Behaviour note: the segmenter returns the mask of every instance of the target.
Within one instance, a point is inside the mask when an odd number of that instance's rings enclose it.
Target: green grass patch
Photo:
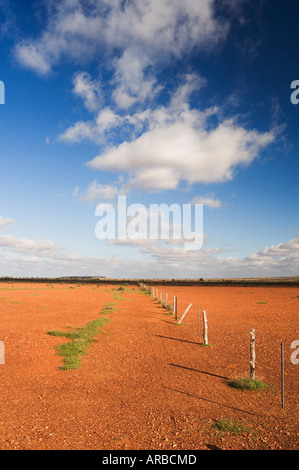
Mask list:
[[[113,299],[117,301],[123,300],[123,297],[120,295],[123,293],[128,289],[125,288],[120,288],[116,289],[113,289]]]
[[[114,310],[115,308],[115,302],[110,302],[112,303],[107,304],[104,309],[101,313],[103,313],[108,310]]]
[[[56,347],[59,355],[63,357],[63,365],[59,368],[62,370],[69,370],[81,368],[81,358],[86,354],[89,347],[94,340],[95,337],[103,326],[107,324],[110,320],[102,315],[110,313],[114,308],[114,303],[107,305],[101,312],[101,317],[88,323],[86,326],[80,328],[76,328],[71,331],[65,331],[55,330],[47,332],[49,335],[57,337],[63,337],[69,339],[70,341]]]
[[[215,429],[220,432],[227,432],[240,435],[249,433],[249,428],[242,423],[242,422],[226,418],[227,419],[222,419],[218,420],[213,423],[212,428]]]
[[[237,378],[239,379],[234,379],[228,382],[228,384],[230,387],[242,390],[257,391],[263,390],[267,388],[267,386],[263,381],[259,380],[255,380],[248,378]]]

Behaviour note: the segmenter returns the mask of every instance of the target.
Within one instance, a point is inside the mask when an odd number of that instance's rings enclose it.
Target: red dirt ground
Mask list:
[[[298,449],[298,405],[297,398],[299,365],[291,364],[291,343],[298,338],[299,287],[158,287],[159,291],[168,292],[168,303],[177,295],[180,316],[191,302],[192,306],[181,326],[156,302],[137,287],[127,286],[121,301],[113,298],[118,286],[110,286],[3,283],[0,287],[0,339],[5,345],[5,364],[0,366],[0,449],[87,449],[124,450],[237,449]],[[56,354],[54,347],[67,339],[46,335],[49,330],[83,326],[98,317],[103,307],[114,300],[116,308],[109,315],[110,321],[99,334],[83,360],[81,370],[61,371],[62,358]],[[247,392],[229,388],[228,379],[249,374],[249,334],[251,327],[256,329],[257,376],[270,386],[263,392]],[[218,419],[231,419],[242,423],[249,430],[239,435],[215,430],[212,426]],[[209,346],[202,345],[202,319],[198,337],[197,314],[198,305],[207,312],[208,322]],[[281,406],[280,383],[280,340],[285,346],[285,408]]]

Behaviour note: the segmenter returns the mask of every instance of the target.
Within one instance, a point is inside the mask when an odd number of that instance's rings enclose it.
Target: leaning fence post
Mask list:
[[[208,345],[208,330],[207,317],[206,312],[207,311],[203,310],[203,336],[204,344],[207,345]]]
[[[255,350],[255,331],[253,328],[250,332],[250,378],[251,380],[255,380],[255,361],[256,357]]]
[[[179,321],[179,325],[180,324],[185,316],[191,307],[192,305],[191,303],[187,308],[182,316]]]

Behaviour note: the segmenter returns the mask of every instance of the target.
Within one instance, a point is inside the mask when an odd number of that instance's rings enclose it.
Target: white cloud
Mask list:
[[[162,87],[157,85],[155,77],[146,78],[145,69],[151,65],[151,60],[145,54],[142,48],[134,46],[126,49],[121,57],[114,60],[115,74],[115,81],[116,87],[113,92],[113,97],[117,106],[124,109],[129,108],[139,102],[143,102],[149,98],[152,100]]]
[[[194,204],[202,204],[206,206],[211,209],[217,209],[221,207],[222,207],[222,203],[218,198],[217,200],[213,194],[208,194],[204,196],[196,196],[192,202]]]
[[[1,229],[10,225],[14,222],[12,218],[5,218],[2,216],[0,216],[0,227]]]
[[[20,238],[14,236],[0,235],[0,247],[8,248],[15,252],[24,254],[25,255],[56,258],[58,254],[60,255],[64,250],[58,247],[50,240],[35,240]]]
[[[51,70],[51,66],[50,59],[46,57],[44,51],[40,49],[37,45],[28,41],[24,41],[17,46],[15,50],[15,56],[18,62],[22,65],[28,68],[35,70],[38,74],[43,75],[48,74]]]
[[[203,111],[191,108],[189,103],[192,94],[207,83],[202,77],[194,73],[185,75],[180,85],[172,94],[168,105],[152,107],[144,107],[142,111],[120,114],[107,107],[100,111],[95,119],[87,122],[78,122],[66,130],[60,137],[61,142],[80,142],[86,139],[96,143],[105,143],[118,135],[121,141],[118,146],[110,144],[106,150],[86,164],[93,169],[122,173],[127,173],[128,177],[125,187],[128,191],[133,188],[142,188],[149,191],[175,189],[183,182],[190,186],[196,183],[219,183],[232,180],[238,167],[248,165],[259,156],[261,150],[275,140],[275,131],[263,132],[247,129],[237,122],[236,118],[223,119],[221,108],[208,108]],[[210,206],[215,203],[206,200],[205,203]],[[125,133],[128,138],[123,138]]]
[[[141,246],[141,251],[152,255],[158,265],[160,265],[164,273],[168,272],[167,278],[172,277],[192,277],[196,278],[201,277],[217,278],[226,277],[239,277],[297,276],[299,267],[299,233],[296,238],[280,244],[270,247],[266,247],[258,252],[250,255],[244,258],[232,257],[222,257],[218,256],[221,251],[217,250],[203,249],[196,251],[187,251],[183,248],[179,246],[166,248],[161,246],[150,244]]]
[[[98,133],[96,127],[92,121],[85,122],[80,121],[69,127],[64,133],[59,136],[59,140],[63,142],[70,143],[78,143],[83,141],[87,139],[93,141],[98,141],[99,139]]]
[[[259,154],[262,149],[274,140],[274,133],[246,129],[234,119],[220,119],[220,110],[210,109],[199,111],[190,106],[190,95],[207,84],[206,80],[198,74],[186,72],[183,80],[171,97],[168,105],[155,107],[155,98],[165,85],[158,80],[158,69],[175,58],[181,58],[192,52],[193,48],[208,50],[222,43],[229,31],[229,23],[216,14],[215,2],[211,0],[133,0],[125,2],[118,0],[95,0],[87,4],[82,0],[64,0],[60,2],[54,1],[46,28],[38,38],[19,43],[15,50],[16,56],[22,64],[42,74],[48,74],[55,65],[66,59],[79,64],[87,64],[92,59],[101,67],[113,73],[109,83],[110,105],[99,109],[103,99],[100,81],[92,79],[88,73],[81,72],[74,76],[74,93],[83,99],[85,107],[97,115],[89,121],[78,121],[59,136],[60,142],[77,143],[87,140],[102,145],[108,144],[106,149],[88,163],[90,168],[128,174],[126,185],[128,190],[136,187],[150,190],[176,189],[182,183],[190,186],[197,183],[219,183],[231,180],[238,167],[250,164]],[[232,10],[237,12],[245,0],[234,2]],[[217,124],[212,126],[208,119],[212,115],[218,118]],[[137,104],[139,110],[124,113]]]
[[[117,172],[126,172],[130,174],[129,186],[142,187],[155,190],[176,189],[182,180],[190,185],[197,183],[218,183],[231,180],[237,167],[250,164],[259,154],[262,149],[274,141],[275,137],[273,131],[262,133],[255,130],[247,130],[232,119],[226,119],[210,129],[207,118],[211,112],[202,113],[191,109],[186,105],[175,113],[173,107],[165,108],[161,107],[151,113],[148,128],[138,137],[131,141],[126,141],[117,146],[112,147],[89,162],[88,166],[95,169]]]
[[[226,36],[229,25],[215,16],[214,9],[214,1],[210,0],[151,0],[133,0],[126,2],[119,0],[95,0],[89,3],[88,9],[83,0],[65,0],[51,2],[52,7],[47,26],[38,38],[24,41],[17,45],[15,51],[16,57],[22,65],[32,69],[41,74],[48,74],[54,65],[60,62],[64,57],[84,63],[105,50],[111,50],[115,48],[125,50],[138,43],[145,54],[150,56],[152,60],[157,58],[163,61],[171,56],[178,56],[191,51],[194,46],[201,47],[211,47],[217,43]]]
[[[115,113],[109,108],[105,108],[100,110],[94,120],[86,121],[79,121],[65,130],[59,137],[60,142],[73,143],[78,143],[87,140],[98,144],[106,142],[106,137],[110,130],[118,127],[121,122],[123,122],[123,118]]]
[[[92,80],[89,74],[85,72],[80,72],[75,75],[73,80],[74,86],[73,92],[84,100],[84,104],[87,110],[94,112],[98,110],[100,106],[101,102],[101,87],[98,81]]]
[[[151,240],[139,240],[119,241],[120,245],[131,245],[139,248],[142,254],[146,255],[146,261],[141,261],[122,258],[111,256],[100,258],[78,255],[58,246],[50,240],[32,240],[8,236],[0,236],[1,275],[30,276],[89,275],[100,275],[124,278],[152,277],[179,278],[185,277],[196,278],[202,277],[211,278],[236,277],[298,276],[299,260],[299,233],[296,238],[261,250],[244,258],[232,257],[219,257],[219,250],[202,249],[197,251],[187,251],[180,246],[163,245],[159,242],[155,243]],[[116,239],[112,245],[118,244]]]
[[[115,185],[109,185],[99,184],[96,180],[89,184],[87,189],[84,194],[79,195],[79,187],[75,188],[74,193],[73,191],[73,196],[78,198],[84,201],[89,202],[105,200],[113,200],[119,193],[119,188]]]
[[[173,95],[171,101],[170,108],[181,111],[183,107],[187,107],[187,103],[188,103],[191,95],[194,91],[199,90],[203,87],[207,85],[207,80],[199,75],[195,73],[186,73],[183,78],[182,83],[177,89]]]
[[[257,255],[253,255],[253,259],[258,259],[264,261],[268,260],[275,257],[282,258],[291,256],[295,256],[299,261],[299,234],[297,237],[286,242],[277,244],[270,247],[266,247],[260,251],[259,251]]]

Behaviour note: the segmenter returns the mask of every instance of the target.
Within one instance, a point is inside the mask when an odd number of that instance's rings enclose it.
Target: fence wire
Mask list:
[[[141,289],[149,294],[153,301],[157,301],[160,305],[174,314],[174,319],[179,323],[180,319],[184,316],[184,324],[187,328],[184,336],[189,335],[191,339],[203,340],[204,335],[203,328],[203,311],[205,311],[207,316],[208,332],[209,343],[216,347],[225,348],[225,358],[230,357],[233,364],[225,364],[220,352],[216,358],[221,361],[223,368],[230,368],[242,369],[243,373],[247,374],[249,370],[250,358],[249,354],[250,348],[250,329],[245,325],[230,318],[225,317],[225,314],[221,314],[205,310],[204,305],[185,305],[180,310],[180,315],[174,311],[175,296],[171,298],[159,288],[140,284]],[[280,390],[282,406],[284,406],[284,373],[283,342],[272,336],[261,332],[252,325],[255,331],[256,347],[256,366],[257,376],[268,383],[270,382],[278,390]]]

